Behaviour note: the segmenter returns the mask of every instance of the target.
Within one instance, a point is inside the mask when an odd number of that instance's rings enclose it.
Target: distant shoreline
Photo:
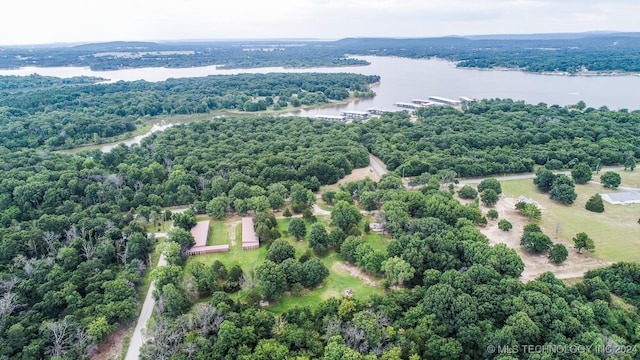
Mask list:
[[[565,76],[570,77],[574,76],[595,77],[607,77],[630,76],[640,76],[640,72],[607,71],[584,71],[573,73],[562,71],[546,71],[538,72],[528,71],[522,68],[493,67],[492,68],[472,67],[465,67],[457,66],[457,62],[449,61],[451,63],[458,69],[480,71],[506,71],[521,72],[527,74],[557,76]]]

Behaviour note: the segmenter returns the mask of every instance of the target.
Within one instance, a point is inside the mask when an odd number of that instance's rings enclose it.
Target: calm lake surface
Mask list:
[[[640,76],[635,75],[615,76],[571,76],[530,74],[517,71],[478,70],[456,68],[452,63],[442,60],[424,59],[420,60],[390,57],[357,57],[369,61],[372,65],[332,68],[288,69],[275,67],[269,68],[221,70],[214,66],[187,68],[146,68],[109,71],[93,71],[87,68],[69,67],[45,68],[28,67],[15,70],[0,70],[0,75],[28,75],[34,73],[50,76],[67,77],[86,75],[107,78],[110,82],[139,80],[154,81],[161,81],[171,78],[196,77],[211,75],[228,75],[244,73],[294,72],[298,73],[315,72],[325,73],[336,72],[347,72],[381,76],[381,83],[373,88],[377,95],[373,98],[356,101],[345,105],[290,113],[303,116],[312,116],[320,114],[336,115],[345,110],[365,111],[372,107],[388,110],[400,110],[392,104],[399,102],[408,102],[416,98],[427,98],[434,95],[457,99],[461,96],[473,98],[511,98],[536,104],[542,102],[549,104],[570,105],[582,100],[589,106],[596,108],[605,105],[614,110],[624,108],[631,110],[640,110]]]

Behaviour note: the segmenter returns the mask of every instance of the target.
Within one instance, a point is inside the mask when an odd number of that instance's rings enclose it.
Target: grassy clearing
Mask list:
[[[278,314],[283,312],[290,308],[297,306],[313,306],[332,297],[342,298],[342,291],[350,288],[353,292],[353,297],[365,301],[370,298],[371,295],[384,293],[382,287],[367,284],[336,265],[342,262],[334,251],[322,259],[323,263],[330,269],[330,274],[320,287],[306,292],[302,296],[298,297],[290,295],[284,295],[272,306],[268,307],[268,310]]]
[[[640,231],[640,226],[637,222],[640,211],[640,204],[624,205],[612,205],[605,202],[605,212],[600,214],[587,211],[584,207],[586,202],[594,193],[611,192],[598,184],[576,185],[576,191],[578,196],[574,204],[566,206],[549,199],[548,194],[540,192],[533,184],[532,179],[502,181],[503,191],[506,195],[516,197],[524,195],[539,203],[543,210],[543,214],[540,225],[549,236],[567,243],[573,243],[572,239],[578,232],[585,232],[595,241],[596,249],[592,255],[600,259],[608,261],[640,261],[640,254],[637,250],[640,243],[640,237],[632,235]],[[632,186],[633,182],[640,180],[640,175],[633,173],[621,171],[624,183]]]
[[[223,245],[230,244],[229,234],[228,229],[229,223],[220,221],[212,221],[210,224],[210,230],[207,242],[207,246],[219,245]]]
[[[363,234],[362,238],[368,243],[371,245],[374,250],[381,250],[385,252],[388,246],[389,237],[383,234],[379,234],[372,233],[368,234]]]
[[[146,228],[147,232],[168,232],[172,225],[173,221],[171,220],[166,220],[168,221],[164,221],[156,222],[155,227],[152,223],[147,223]]]

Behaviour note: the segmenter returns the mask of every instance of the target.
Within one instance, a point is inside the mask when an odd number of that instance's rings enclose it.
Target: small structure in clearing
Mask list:
[[[522,195],[517,198],[518,203],[519,202],[523,202],[527,204],[532,204],[537,205],[536,202],[529,198],[523,195]]]
[[[229,250],[229,245],[225,245],[207,246],[207,240],[209,235],[210,225],[210,220],[199,222],[190,230],[191,234],[194,238],[196,244],[188,250],[187,253],[189,255],[197,255],[213,253],[228,252]]]
[[[383,233],[384,231],[384,225],[381,223],[371,223],[370,225],[370,229],[374,232],[379,233]]]
[[[265,307],[269,306],[269,302],[265,300],[260,300],[259,305],[261,307]]]
[[[253,222],[252,218],[248,217],[244,217],[242,220],[242,249],[244,250],[259,249],[259,240],[256,234],[253,226]]]
[[[353,290],[351,289],[346,289],[341,293],[345,296],[349,297],[353,296]]]
[[[640,191],[627,191],[629,192],[605,193],[601,194],[602,199],[607,202],[611,204],[625,205],[629,204],[640,203]]]

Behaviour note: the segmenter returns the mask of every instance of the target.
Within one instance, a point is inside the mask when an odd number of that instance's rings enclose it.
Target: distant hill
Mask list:
[[[161,45],[157,43],[153,42],[143,42],[121,41],[116,41],[112,42],[94,43],[77,45],[70,48],[74,50],[85,51],[129,51],[152,50],[157,50],[163,48],[165,48],[169,45]]]
[[[590,38],[594,37],[627,36],[633,36],[640,37],[640,33],[624,33],[612,31],[591,31],[593,32],[570,33],[545,33],[523,34],[495,34],[473,35],[462,36],[465,38],[475,40],[568,40]]]

